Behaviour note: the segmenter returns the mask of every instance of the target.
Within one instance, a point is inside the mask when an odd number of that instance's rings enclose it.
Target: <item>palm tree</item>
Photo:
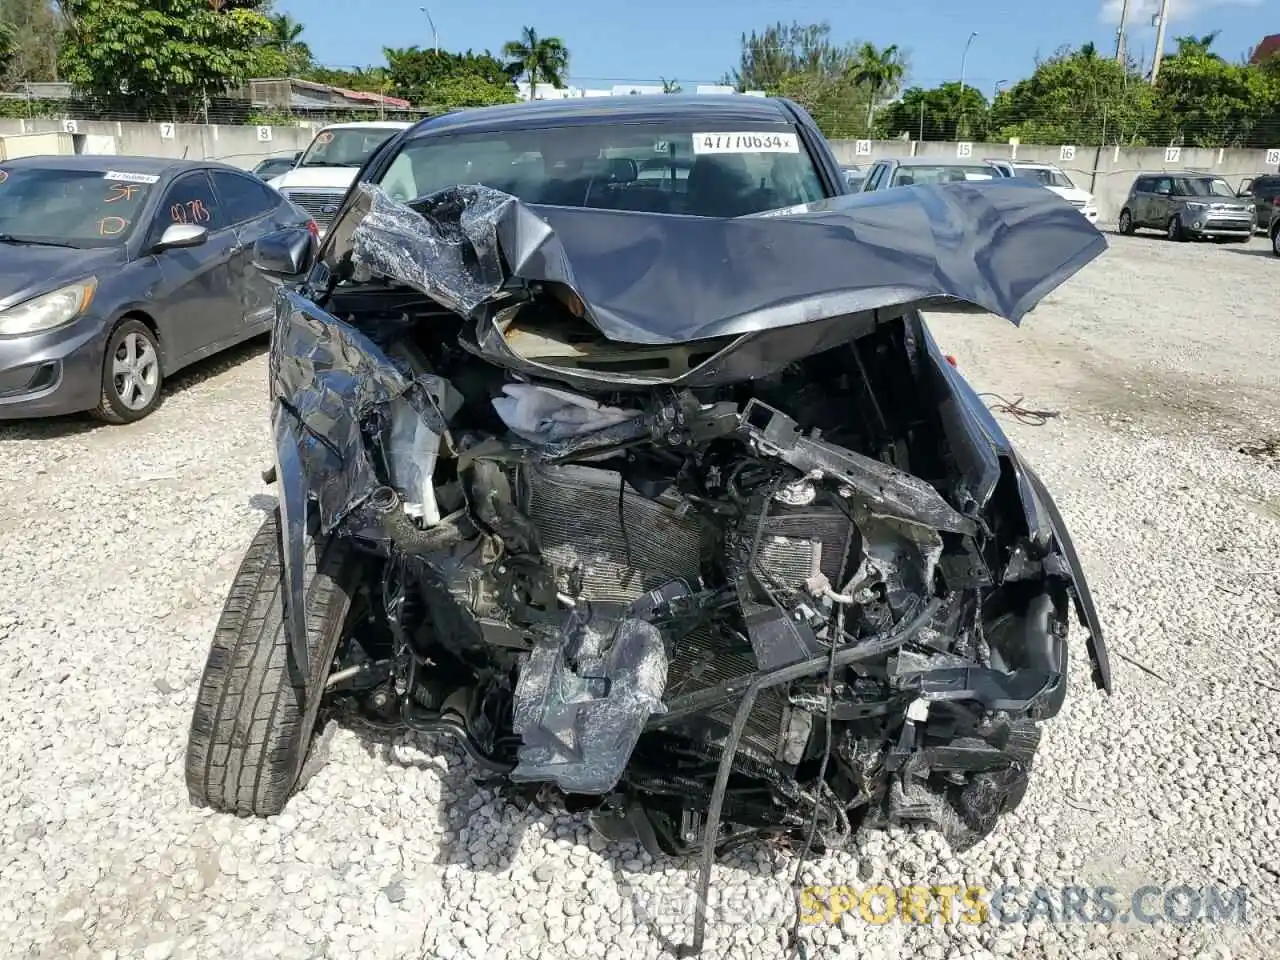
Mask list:
[[[502,49],[503,54],[514,61],[512,67],[517,74],[524,73],[528,79],[531,99],[536,99],[538,82],[546,82],[558,88],[562,86],[569,62],[569,51],[559,37],[540,37],[533,27],[526,26],[522,30],[521,40],[507,42]]]
[[[283,52],[287,52],[291,48],[298,43],[304,29],[303,25],[287,14],[276,14],[271,16],[272,30],[271,42]]]
[[[897,91],[905,74],[905,68],[898,46],[894,44],[881,49],[868,42],[860,47],[851,65],[851,78],[855,84],[866,87],[869,91],[868,128],[873,124],[875,110],[878,102],[886,93],[891,94]]]
[[[669,80],[660,76],[664,94],[678,94],[682,92],[682,87],[676,78]]]
[[[1210,49],[1220,31],[1213,31],[1208,34],[1200,36],[1190,35],[1179,36],[1174,39],[1178,46],[1177,55],[1182,56],[1201,56],[1216,60],[1221,58],[1215,53],[1211,52]]]

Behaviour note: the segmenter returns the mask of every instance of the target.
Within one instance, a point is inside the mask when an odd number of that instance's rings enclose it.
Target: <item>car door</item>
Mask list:
[[[1254,180],[1252,184],[1252,193],[1259,226],[1265,227],[1270,221],[1277,197],[1280,193],[1280,177],[1264,176]]]
[[[1147,225],[1162,227],[1166,225],[1172,214],[1173,201],[1172,196],[1173,177],[1162,176],[1153,179],[1147,202],[1147,210],[1144,221]]]
[[[275,191],[251,177],[231,171],[213,169],[210,173],[222,216],[238,238],[238,250],[231,263],[233,280],[239,299],[240,337],[247,338],[267,330],[270,326],[276,289],[252,264],[253,244],[262,236],[284,227],[299,225],[306,221],[299,215],[294,215],[289,204]]]
[[[1146,214],[1151,182],[1150,178],[1140,177],[1135,180],[1126,202],[1130,212],[1132,222],[1134,226],[1142,226],[1146,224]]]
[[[212,352],[217,345],[226,343],[242,321],[232,264],[240,250],[236,232],[225,223],[206,171],[200,170],[181,175],[170,184],[159,204],[148,232],[147,249],[160,240],[166,228],[174,224],[194,224],[207,228],[207,241],[197,246],[156,252],[162,279],[155,293],[157,318],[170,371]]]

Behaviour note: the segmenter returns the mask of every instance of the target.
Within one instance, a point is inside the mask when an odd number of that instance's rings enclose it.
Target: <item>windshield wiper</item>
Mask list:
[[[6,243],[18,245],[35,245],[76,249],[80,249],[76,245],[57,241],[18,237],[11,234],[4,233],[0,233],[0,243]]]

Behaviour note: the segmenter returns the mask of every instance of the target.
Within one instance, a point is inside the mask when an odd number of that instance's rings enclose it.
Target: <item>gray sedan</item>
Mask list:
[[[30,157],[0,163],[0,420],[91,411],[112,424],[136,421],[151,412],[159,402],[163,379],[185,366],[269,330],[275,289],[250,263],[253,244],[260,236],[288,226],[315,228],[309,216],[252,175],[223,164],[114,156]]]

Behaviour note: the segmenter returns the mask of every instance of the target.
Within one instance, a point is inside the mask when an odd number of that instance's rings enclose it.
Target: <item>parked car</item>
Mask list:
[[[1039,183],[1065,199],[1080,211],[1092,223],[1097,223],[1098,211],[1095,198],[1090,192],[1077,186],[1065,172],[1053,164],[990,158],[988,162],[1003,176],[1024,178]]]
[[[462,111],[429,119],[390,140],[369,161],[318,251],[306,231],[287,230],[258,241],[255,263],[282,281],[270,363],[279,511],[264,521],[231,587],[195,701],[185,769],[192,802],[241,815],[278,815],[297,785],[316,730],[334,713],[451,736],[508,791],[589,810],[603,830],[630,828],[655,850],[702,854],[701,907],[716,851],[751,839],[807,837],[829,849],[860,826],[930,822],[963,849],[1022,799],[1043,720],[1057,713],[1065,698],[1067,620],[1074,603],[1098,686],[1111,686],[1100,624],[1064,524],[1046,489],[927,331],[920,308],[989,310],[1015,321],[1107,245],[1083,217],[1064,221],[1062,199],[1023,182],[941,183],[879,198],[848,194],[839,165],[809,115],[787,99],[683,96],[551,101]],[[638,178],[639,159],[659,155],[688,176]]]
[[[25,158],[0,163],[0,420],[90,411],[114,424],[146,417],[159,402],[164,379],[190,363],[269,330],[275,289],[250,263],[252,246],[259,237],[286,227],[315,229],[309,217],[249,173],[216,162],[85,155]]]
[[[1267,231],[1272,219],[1273,212],[1280,201],[1280,174],[1270,174],[1248,179],[1242,181],[1237,191],[1237,196],[1250,200],[1255,206],[1256,226],[1258,230]]]
[[[926,157],[889,158],[876,161],[869,170],[862,185],[862,191],[867,192],[920,183],[924,184],[991,179],[1000,177],[1000,173],[988,162],[981,160],[965,160],[949,161]]]
[[[866,171],[857,165],[841,167],[845,176],[846,182],[851,192],[859,192],[866,177]]]
[[[1273,206],[1265,228],[1268,234],[1274,256],[1280,257],[1280,204]]]
[[[270,185],[310,214],[315,219],[322,237],[337,211],[345,194],[365,160],[389,138],[411,126],[407,121],[368,121],[328,125],[319,131],[292,169],[268,181]]]
[[[288,156],[269,157],[261,161],[253,168],[252,173],[261,179],[267,181],[286,173],[294,167],[302,155],[303,151],[298,151]]]
[[[1142,227],[1162,230],[1170,240],[1205,239],[1223,239],[1246,244],[1251,238],[1257,225],[1253,199],[1240,197],[1221,177],[1193,172],[1140,174],[1134,182],[1119,214],[1118,231],[1129,236]]]

